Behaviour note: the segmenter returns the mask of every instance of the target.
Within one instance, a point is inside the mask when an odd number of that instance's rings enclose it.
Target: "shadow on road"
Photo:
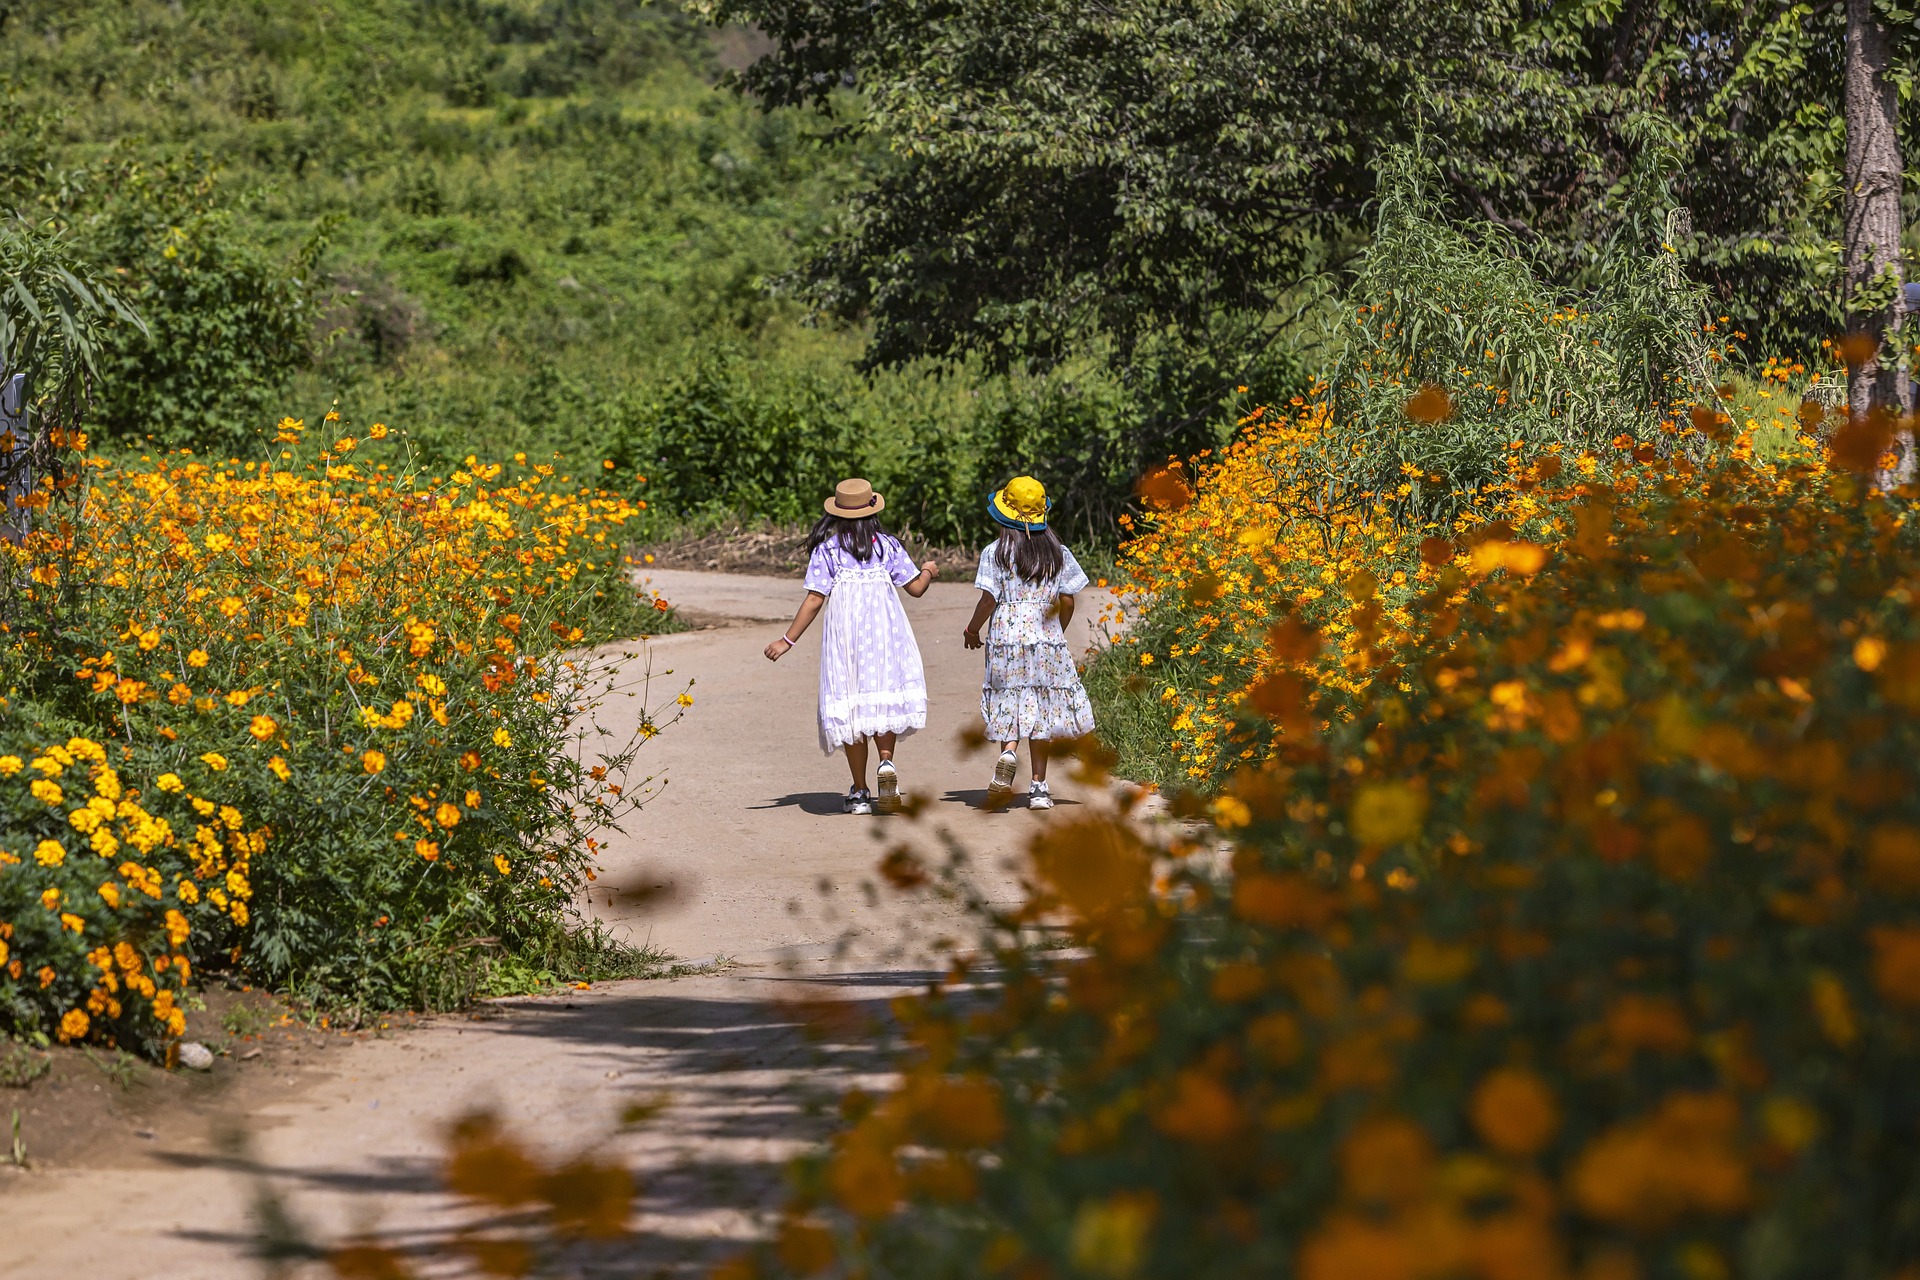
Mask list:
[[[897,1046],[889,1003],[901,990],[928,986],[939,974],[918,970],[753,977],[748,999],[679,995],[659,986],[576,1001],[500,1002],[506,1016],[489,1024],[489,1033],[573,1048],[565,1059],[631,1089],[635,1102],[659,1102],[658,1113],[630,1130],[610,1131],[590,1148],[598,1159],[614,1158],[632,1171],[636,1185],[630,1234],[617,1242],[575,1242],[557,1246],[553,1273],[586,1277],[699,1276],[766,1228],[784,1193],[784,1169],[796,1153],[832,1132],[838,1100],[855,1084],[885,1085]],[[316,1215],[302,1204],[317,1196],[347,1197],[346,1220],[375,1222],[358,1240],[404,1257],[415,1274],[440,1275],[460,1253],[455,1243],[463,1231],[550,1241],[538,1213],[454,1202],[445,1190],[439,1153],[347,1169],[257,1160],[241,1148],[211,1160],[240,1172],[254,1184],[258,1236],[238,1237],[182,1227],[177,1234],[261,1258],[275,1254],[289,1261],[321,1258],[325,1251],[300,1224]],[[518,1132],[532,1150],[560,1160],[536,1132]],[[508,1133],[517,1132],[510,1099],[500,1112]]]
[[[843,794],[835,792],[811,792],[790,794],[763,804],[747,806],[749,810],[765,810],[796,807],[809,814],[818,816],[839,815],[843,813]]]

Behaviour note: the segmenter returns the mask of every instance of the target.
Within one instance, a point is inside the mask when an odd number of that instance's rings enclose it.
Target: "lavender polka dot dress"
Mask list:
[[[904,736],[925,727],[928,708],[922,657],[896,588],[919,575],[899,540],[883,534],[874,544],[868,561],[858,560],[831,538],[811,553],[805,581],[805,589],[825,595],[819,682],[819,739],[822,750],[829,754],[853,742],[888,732]]]

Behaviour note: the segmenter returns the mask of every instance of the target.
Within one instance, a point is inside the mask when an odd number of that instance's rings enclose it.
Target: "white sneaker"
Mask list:
[[[1047,784],[1043,781],[1036,781],[1030,784],[1028,808],[1032,810],[1049,810],[1054,806]]]
[[[1010,802],[1018,760],[1016,753],[1010,750],[1002,753],[996,763],[992,779],[987,792],[987,802],[989,806],[1004,805]]]
[[[896,766],[892,760],[887,760],[880,763],[877,770],[877,795],[873,806],[879,813],[898,813],[902,806]]]
[[[851,788],[843,801],[846,814],[861,815],[871,814],[873,810],[869,792],[864,788]]]

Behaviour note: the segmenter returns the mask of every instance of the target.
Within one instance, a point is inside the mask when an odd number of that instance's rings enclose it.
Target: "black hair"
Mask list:
[[[996,544],[996,551],[1002,568],[1029,582],[1047,581],[1056,577],[1064,567],[1064,547],[1049,526],[1031,532],[1010,528],[1003,529]]]
[[[858,561],[865,562],[871,558],[879,541],[890,536],[884,530],[877,515],[852,518],[823,514],[811,530],[807,545],[809,555],[830,539],[835,540],[841,549]]]

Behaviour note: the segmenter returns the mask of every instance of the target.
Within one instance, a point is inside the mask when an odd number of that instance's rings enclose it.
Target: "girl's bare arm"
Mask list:
[[[937,575],[938,567],[935,561],[929,560],[922,565],[920,574],[913,579],[902,585],[903,589],[909,595],[916,598],[923,596]]]
[[[826,597],[819,592],[809,591],[800,604],[792,622],[782,636],[770,643],[763,652],[769,661],[776,661],[793,647],[793,642],[802,636],[823,607]]]
[[[963,643],[967,649],[980,649],[983,643],[979,633],[981,628],[989,620],[997,605],[994,595],[982,589],[971,619],[963,632]]]
[[[1070,625],[1075,609],[1076,600],[1074,594],[1061,594],[1056,597],[1055,609],[1063,630]]]

